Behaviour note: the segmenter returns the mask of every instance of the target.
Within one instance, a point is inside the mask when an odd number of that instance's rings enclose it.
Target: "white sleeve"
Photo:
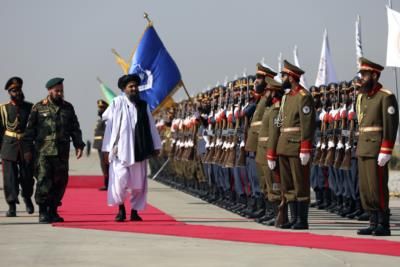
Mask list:
[[[150,127],[153,141],[154,149],[156,150],[160,150],[162,146],[161,143],[161,139],[158,131],[155,125],[154,119],[150,111],[149,106],[147,106],[147,112],[149,120]]]
[[[112,147],[111,146],[111,138],[112,128],[113,122],[112,117],[114,102],[112,102],[112,104],[108,107],[104,113],[103,112],[102,118],[105,122],[106,126],[103,138],[102,149],[103,152],[111,152]]]

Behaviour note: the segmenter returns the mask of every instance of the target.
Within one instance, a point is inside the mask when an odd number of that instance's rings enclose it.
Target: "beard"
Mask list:
[[[134,103],[137,103],[140,99],[140,97],[138,93],[135,93],[128,95],[129,100]]]
[[[282,89],[284,90],[291,89],[292,86],[289,80],[285,80],[282,84]]]
[[[264,92],[266,85],[265,81],[263,81],[263,82],[256,85],[255,88],[256,93],[260,94]]]
[[[367,93],[371,91],[373,86],[373,84],[374,84],[372,79],[367,80],[369,81],[364,82],[360,88],[360,92],[363,93]]]
[[[19,103],[20,103],[24,101],[25,97],[23,93],[20,94],[15,96],[12,96],[10,97],[12,101]]]
[[[57,105],[60,105],[63,101],[63,97],[59,96],[55,96],[57,97],[50,97],[53,102]]]
[[[101,117],[102,117],[102,115],[104,112],[104,110],[98,110],[98,116]]]

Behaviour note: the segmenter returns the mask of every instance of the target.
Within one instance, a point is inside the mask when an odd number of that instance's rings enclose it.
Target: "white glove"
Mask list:
[[[321,148],[323,151],[326,147],[326,143],[322,143]]]
[[[321,142],[319,140],[316,145],[316,148],[320,148],[321,146]]]
[[[268,160],[268,165],[270,169],[270,170],[274,170],[276,166],[276,161],[272,160]]]
[[[379,166],[381,167],[385,166],[390,159],[391,159],[391,155],[389,154],[379,153],[377,161]]]
[[[347,150],[351,149],[351,146],[347,141],[345,145],[345,150]]]
[[[245,147],[245,142],[242,140],[240,144],[240,148]]]
[[[300,156],[301,163],[303,166],[307,165],[308,161],[309,163],[310,157],[310,153],[300,153],[299,158]]]
[[[338,142],[336,149],[339,150],[343,148],[344,148],[344,146],[342,142]]]
[[[332,141],[328,141],[328,149],[333,148],[335,147],[335,143]]]

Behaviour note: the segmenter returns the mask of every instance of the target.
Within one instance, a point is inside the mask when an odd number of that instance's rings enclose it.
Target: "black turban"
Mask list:
[[[12,88],[18,87],[22,87],[23,83],[23,80],[19,77],[15,77],[17,76],[10,78],[7,82],[5,86],[5,90],[14,89]]]
[[[118,88],[119,88],[123,91],[128,83],[133,81],[140,85],[141,81],[140,77],[136,74],[127,74],[129,75],[124,75],[118,79]]]

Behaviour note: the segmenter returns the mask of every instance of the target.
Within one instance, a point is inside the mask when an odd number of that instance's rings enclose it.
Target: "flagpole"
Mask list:
[[[187,89],[186,88],[185,84],[184,84],[182,80],[181,84],[182,82],[182,86],[189,100],[191,101],[191,98],[189,94]]]

